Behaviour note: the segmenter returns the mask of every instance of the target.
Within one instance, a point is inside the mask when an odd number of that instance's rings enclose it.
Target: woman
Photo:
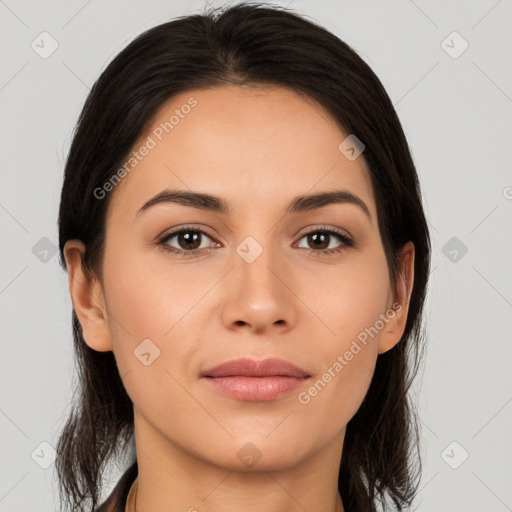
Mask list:
[[[404,510],[414,499],[420,467],[417,420],[407,392],[418,367],[422,345],[421,317],[425,298],[430,257],[430,243],[416,171],[400,122],[380,81],[354,50],[323,28],[283,8],[242,3],[226,9],[180,18],[142,33],[111,62],[92,89],[79,120],[66,165],[59,217],[61,265],[68,271],[79,379],[75,405],[58,442],[56,463],[63,502],[76,511],[283,510],[376,511],[379,503]],[[101,506],[101,485],[106,465],[126,452],[131,460],[116,488]]]

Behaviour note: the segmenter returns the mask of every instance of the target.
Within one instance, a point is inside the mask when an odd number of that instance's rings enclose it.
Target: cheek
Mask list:
[[[171,276],[168,268],[152,265],[151,261],[147,262],[143,257],[134,253],[131,257],[127,253],[121,261],[110,261],[105,259],[105,274],[108,278],[107,286],[109,302],[114,313],[114,319],[123,325],[125,337],[129,331],[131,338],[135,341],[153,337],[157,340],[161,340],[172,337],[173,332],[183,320],[188,324],[187,316],[205,293],[211,285],[199,275],[190,273],[185,267],[177,267]]]
[[[159,258],[155,265],[155,259],[149,261],[138,253],[125,251],[122,260],[105,256],[105,272],[109,311],[113,311],[109,324],[115,356],[121,376],[129,375],[125,386],[133,401],[137,404],[137,393],[152,395],[150,389],[158,394],[166,390],[179,396],[182,391],[180,387],[170,376],[174,375],[183,385],[192,384],[197,370],[193,365],[204,349],[200,343],[205,337],[205,323],[213,319],[218,307],[214,302],[215,293],[208,293],[221,277],[222,273],[206,277],[204,272],[191,272],[186,265],[176,267],[171,271],[164,257]]]
[[[342,351],[340,359],[334,358],[329,365],[324,368],[325,371],[314,379],[309,387],[298,395],[299,411],[296,417],[300,414],[304,420],[302,424],[307,424],[308,428],[302,430],[300,437],[305,444],[320,447],[329,440],[340,433],[354,416],[361,405],[367,392],[372,379],[377,355],[374,351],[361,347],[358,353],[355,349],[349,361]]]
[[[326,438],[334,435],[351,420],[361,405],[370,385],[378,356],[379,323],[380,315],[385,312],[387,279],[376,274],[345,279],[340,289],[331,299],[336,305],[324,298],[317,306],[319,311],[324,311],[324,320],[334,332],[326,336],[318,336],[315,342],[317,358],[314,378],[309,386],[298,397],[298,402],[305,410],[312,425],[311,432],[324,432]]]
[[[306,281],[303,276],[296,279],[302,285],[297,295],[304,297],[304,301],[318,317],[319,339],[325,341],[324,349],[326,353],[348,349],[351,341],[375,325],[386,310],[391,289],[385,256],[381,250],[376,249],[373,253],[361,254],[335,265],[316,270],[312,277],[310,272]],[[378,337],[374,336],[371,340],[376,341]],[[308,316],[313,322],[311,312]]]
[[[323,418],[333,424],[345,424],[355,413],[363,400],[371,381],[378,355],[378,341],[380,333],[385,326],[381,319],[386,310],[390,289],[387,264],[383,253],[372,258],[366,258],[345,267],[333,268],[332,273],[324,280],[330,284],[324,288],[322,293],[310,294],[312,309],[318,312],[322,321],[321,328],[328,335],[315,337],[315,350],[318,355],[316,370],[316,379],[299,402],[306,405],[315,402],[319,410],[331,411],[331,419]]]
[[[112,312],[109,326],[112,335],[113,349],[121,377],[126,390],[132,401],[148,419],[158,413],[153,419],[157,424],[160,416],[176,428],[180,422],[174,423],[168,416],[172,402],[172,414],[178,417],[191,419],[199,412],[191,406],[190,398],[184,390],[193,380],[194,373],[190,365],[199,348],[197,340],[201,339],[202,319],[208,300],[199,301],[212,285],[199,275],[192,276],[178,271],[165,277],[164,269],[154,269],[140,257],[136,258],[123,257],[123,261],[109,262],[105,259],[105,270],[109,312]]]

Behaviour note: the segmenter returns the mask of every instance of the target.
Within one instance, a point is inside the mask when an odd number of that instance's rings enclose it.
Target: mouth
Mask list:
[[[204,371],[201,376],[215,391],[227,397],[248,401],[264,401],[273,400],[285,396],[304,384],[311,376],[307,371],[283,359],[270,358],[259,361],[252,359],[243,358],[226,362]]]

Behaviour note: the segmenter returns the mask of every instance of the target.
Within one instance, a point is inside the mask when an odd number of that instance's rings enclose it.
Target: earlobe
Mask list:
[[[410,300],[414,283],[414,263],[415,253],[414,244],[409,240],[402,248],[398,256],[399,266],[399,274],[391,301],[392,303],[389,308],[389,312],[390,319],[382,333],[379,339],[379,354],[386,352],[395,346],[400,340],[404,332],[407,320]]]
[[[112,350],[112,346],[104,295],[100,282],[97,277],[85,269],[82,258],[85,253],[85,245],[79,240],[67,240],[64,249],[64,253],[68,274],[68,283],[73,306],[81,326],[84,339],[87,345],[94,350],[102,352]]]

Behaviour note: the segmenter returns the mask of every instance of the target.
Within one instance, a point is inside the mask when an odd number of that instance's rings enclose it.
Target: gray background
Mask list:
[[[414,389],[423,426],[424,469],[417,505],[419,511],[512,511],[512,384],[512,265],[512,172],[512,73],[510,62],[512,43],[512,0],[458,1],[305,1],[279,2],[311,17],[352,45],[380,77],[395,105],[410,144],[423,187],[425,205],[433,235],[433,261],[426,316],[429,334],[427,357]],[[71,332],[71,307],[66,276],[57,263],[57,216],[64,164],[73,128],[89,89],[110,60],[140,32],[173,17],[202,10],[206,2],[162,1],[131,2],[94,0],[79,2],[0,0],[0,135],[1,157],[0,217],[2,244],[0,272],[1,339],[0,374],[0,425],[1,431],[0,512],[55,511],[57,500],[51,452],[67,414],[74,371]],[[59,46],[47,59],[39,54],[51,48],[49,36],[39,36],[46,30]],[[111,486],[119,475],[114,467]],[[466,40],[470,46],[459,56]]]

